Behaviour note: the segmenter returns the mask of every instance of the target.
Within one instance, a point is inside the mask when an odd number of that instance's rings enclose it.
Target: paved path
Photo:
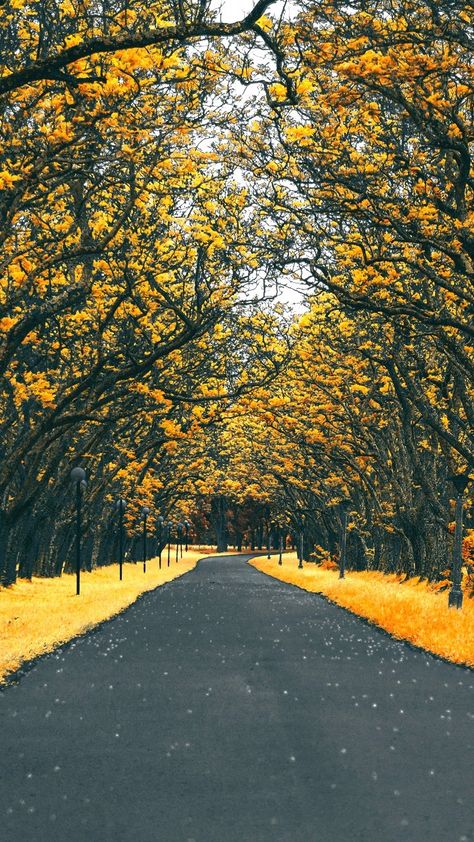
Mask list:
[[[320,598],[265,577],[237,556],[201,561],[195,571],[154,592],[96,631],[38,662],[17,684],[0,693],[0,837],[5,842],[262,842],[472,842],[473,836],[473,793],[474,674],[408,648]]]

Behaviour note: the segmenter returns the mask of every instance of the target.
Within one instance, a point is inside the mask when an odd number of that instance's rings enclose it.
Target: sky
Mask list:
[[[223,0],[223,2],[212,4],[215,5],[221,5],[223,12],[223,19],[236,20],[242,17],[250,11],[254,4],[253,0]]]
[[[222,18],[227,21],[239,20],[251,11],[257,0],[213,0],[212,4],[214,8],[222,7]],[[268,10],[277,15],[281,10],[283,3],[281,2],[277,2]]]
[[[248,13],[255,4],[254,4],[253,0],[213,0],[212,5],[215,8],[222,7],[222,15],[223,19],[228,21],[240,19]]]
[[[215,8],[220,8],[222,11],[222,19],[228,22],[241,19],[252,10],[257,0],[213,0],[212,5]],[[304,296],[296,290],[286,288],[281,290],[278,299],[284,304],[291,308],[299,310],[304,309]],[[284,4],[283,2],[276,2],[269,11],[274,15],[279,14]]]

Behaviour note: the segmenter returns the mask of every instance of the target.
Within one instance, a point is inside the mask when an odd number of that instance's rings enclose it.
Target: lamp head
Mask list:
[[[458,496],[462,496],[468,484],[473,478],[464,473],[460,473],[449,476],[448,478],[452,483],[455,489]]]
[[[86,479],[86,474],[84,469],[80,467],[74,467],[70,473],[70,478],[73,483],[77,483],[82,481]]]

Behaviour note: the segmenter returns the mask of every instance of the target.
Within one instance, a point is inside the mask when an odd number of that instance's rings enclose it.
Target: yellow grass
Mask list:
[[[373,572],[348,572],[345,579],[339,580],[337,571],[325,570],[313,564],[305,564],[303,570],[298,570],[296,553],[283,556],[283,565],[279,567],[277,558],[267,559],[253,559],[250,563],[262,572],[311,592],[321,593],[338,604],[384,629],[396,638],[408,641],[426,650],[454,662],[474,667],[474,599],[465,598],[462,610],[449,609],[447,592],[437,593],[425,582],[414,579],[402,584],[399,576]]]
[[[167,555],[163,552],[161,572],[156,558],[147,562],[147,571],[144,575],[142,564],[125,563],[123,567],[123,579],[120,583],[118,564],[95,569],[92,573],[82,572],[81,577],[81,595],[75,596],[75,574],[64,574],[59,578],[48,579],[33,577],[32,581],[20,580],[12,587],[0,589],[0,683],[23,662],[49,651],[118,613],[136,600],[138,596],[192,570],[196,565],[198,560],[208,554],[205,550],[190,549],[176,565],[174,551],[172,547],[170,568],[166,567]]]

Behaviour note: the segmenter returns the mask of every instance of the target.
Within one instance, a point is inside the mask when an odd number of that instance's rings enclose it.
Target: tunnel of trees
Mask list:
[[[194,541],[258,548],[304,532],[304,557],[315,562],[337,556],[343,499],[351,502],[347,566],[442,580],[450,564],[453,524],[452,475],[474,473],[474,358],[473,3],[463,0],[443,4],[422,0],[300,0],[284,12],[270,0],[260,0],[246,16],[225,23],[216,5],[188,0],[7,0],[1,5],[0,268],[0,581],[6,586],[19,577],[56,576],[73,564],[74,500],[70,468],[82,465],[89,481],[84,499],[84,568],[117,560],[117,497],[125,497],[128,557],[136,555],[142,505],[150,506],[150,533],[158,539],[157,517],[191,520]],[[474,545],[473,497],[467,488],[465,559]]]

